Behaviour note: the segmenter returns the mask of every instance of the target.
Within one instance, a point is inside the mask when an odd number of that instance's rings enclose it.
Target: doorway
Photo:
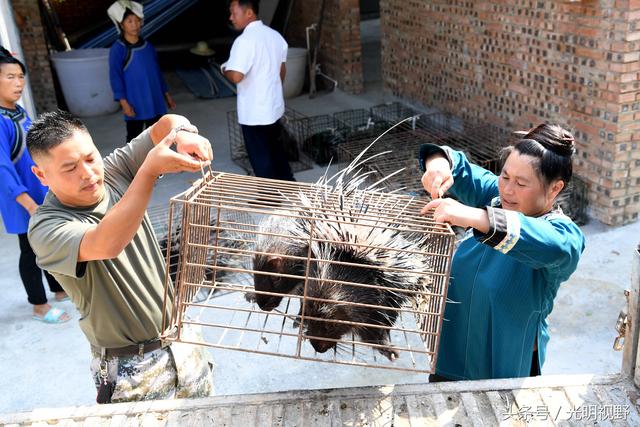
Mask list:
[[[381,42],[380,15],[380,4],[379,0],[360,0],[360,29],[363,77],[365,88],[381,84],[382,77]]]

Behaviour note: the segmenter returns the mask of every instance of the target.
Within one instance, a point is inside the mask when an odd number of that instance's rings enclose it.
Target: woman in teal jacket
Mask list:
[[[430,377],[430,381],[487,379],[539,375],[549,338],[546,318],[551,311],[558,288],[575,270],[584,247],[584,237],[581,231],[554,203],[571,178],[574,140],[570,133],[558,126],[543,124],[530,131],[513,146],[505,149],[506,158],[500,177],[469,162],[464,154],[446,147],[426,144],[421,147],[420,159],[424,172],[422,183],[433,199],[422,211],[435,210],[435,220],[469,228],[453,258],[450,284],[435,374]],[[453,198],[441,197],[447,190]]]

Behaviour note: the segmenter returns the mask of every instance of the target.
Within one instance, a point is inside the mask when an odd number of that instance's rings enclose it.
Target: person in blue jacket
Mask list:
[[[435,220],[468,228],[453,257],[449,290],[435,372],[429,381],[466,380],[517,377],[540,375],[549,338],[546,318],[553,309],[553,303],[559,287],[575,271],[585,244],[583,233],[554,203],[571,179],[574,139],[570,133],[556,125],[542,124],[528,132],[514,145],[505,149],[505,163],[499,176],[470,163],[462,152],[429,144],[422,145],[419,159],[425,172],[421,182],[434,199],[423,208],[423,213],[434,209]],[[452,197],[442,197],[447,190]]]
[[[173,110],[176,105],[168,90],[168,87],[161,73],[155,48],[140,35],[143,17],[142,10],[142,5],[136,2],[123,3],[133,8],[124,7],[122,2],[115,2],[108,10],[109,15],[115,23],[121,35],[112,46],[110,50],[109,61],[110,81],[115,100],[120,103],[125,117],[127,142],[138,136],[144,129],[152,125],[163,115],[167,112],[167,106]]]
[[[33,318],[48,323],[60,323],[68,321],[70,317],[63,309],[51,306],[48,302],[42,279],[42,271],[36,264],[36,257],[27,239],[28,224],[30,217],[42,202],[47,191],[47,187],[42,186],[36,176],[30,170],[34,164],[26,148],[26,134],[31,124],[31,120],[25,110],[18,103],[25,85],[25,76],[26,70],[23,64],[4,48],[0,47],[0,211],[6,232],[18,235],[20,251],[19,262],[19,272],[28,297],[29,303],[33,305]],[[60,302],[68,298],[62,287],[50,274],[44,271],[51,292],[55,294],[55,299]]]

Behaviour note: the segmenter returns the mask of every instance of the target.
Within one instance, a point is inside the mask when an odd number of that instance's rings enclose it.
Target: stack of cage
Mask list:
[[[334,113],[333,117],[343,130],[346,141],[351,140],[374,139],[383,132],[393,126],[394,122],[391,122],[373,115],[370,109],[353,109]]]
[[[301,151],[319,165],[326,165],[331,161],[336,162],[335,155],[337,146],[345,141],[345,129],[343,125],[336,121],[333,115],[324,114],[315,116],[301,118],[295,121],[295,126],[300,133]]]
[[[300,359],[429,373],[434,371],[444,311],[454,239],[449,225],[435,223],[432,217],[419,215],[425,201],[402,195],[360,190],[340,195],[332,193],[331,186],[277,181],[212,172],[198,182],[187,192],[171,200],[172,212],[181,212],[181,219],[169,223],[169,233],[179,233],[180,259],[175,289],[167,284],[165,298],[167,316],[164,320],[165,340],[187,342],[220,348]],[[345,320],[339,314],[322,316],[318,313],[393,313],[394,322],[388,327],[362,316]],[[345,295],[387,295],[390,299],[403,294],[401,305],[377,305],[366,299],[340,300]],[[375,239],[375,245],[365,239],[348,242],[327,231],[341,227]],[[372,278],[380,277],[410,277],[414,286],[386,288]],[[192,297],[202,288],[227,291],[224,295],[213,300],[194,302]],[[182,327],[191,324],[202,326],[203,341],[191,341],[181,334]],[[364,263],[344,255],[349,250],[364,254],[378,253],[380,262]],[[379,239],[385,233],[397,240],[420,239],[421,244],[412,246],[412,250],[392,239]],[[322,273],[351,271],[350,280]],[[354,203],[362,208],[347,212],[338,207]],[[236,265],[220,263],[221,256],[236,258]],[[255,287],[238,280],[239,276],[252,277]],[[281,286],[292,281],[297,288],[286,290]],[[314,203],[323,193],[327,197],[324,204]],[[420,269],[411,267],[416,259],[422,260]],[[386,336],[389,340],[376,340],[370,336]],[[406,264],[387,264],[399,259]],[[390,279],[383,283],[404,283]],[[206,269],[213,273],[207,278]]]
[[[281,139],[291,168],[294,173],[312,168],[312,163],[309,158],[299,151],[299,146],[302,144],[300,139],[303,135],[303,131],[300,127],[301,119],[305,118],[304,115],[286,106],[284,115],[279,121],[282,127]],[[234,162],[241,167],[249,174],[254,175],[245,146],[242,130],[238,122],[237,110],[227,112],[227,119],[231,157]]]
[[[588,187],[586,182],[574,174],[566,190],[563,191],[558,198],[558,203],[564,213],[572,219],[577,225],[585,225],[588,221],[587,209],[588,207]]]
[[[421,182],[422,173],[418,159],[418,152],[421,144],[427,142],[420,133],[408,130],[389,133],[381,137],[369,150],[373,154],[378,154],[380,156],[363,166],[374,173],[369,181],[374,182],[396,173],[387,180],[387,186],[393,190],[418,195],[425,195]],[[340,153],[338,157],[345,160],[352,160],[372,142],[371,138],[356,140],[351,140],[338,147]]]
[[[374,120],[394,123],[411,118],[381,138],[371,149],[372,153],[388,152],[366,166],[370,170],[376,173],[371,179],[381,179],[401,169],[404,169],[389,179],[391,188],[413,194],[425,194],[420,181],[422,175],[417,158],[420,144],[431,143],[438,145],[447,145],[454,149],[463,151],[470,161],[498,175],[501,171],[502,163],[502,149],[515,142],[517,138],[510,131],[491,124],[464,120],[447,113],[423,113],[397,102],[373,106],[370,113]],[[580,225],[587,222],[588,190],[585,182],[576,176],[561,195],[558,201],[564,212]],[[375,135],[359,139],[352,138],[339,147],[338,158],[344,161],[350,161],[375,139]]]
[[[393,102],[376,105],[370,108],[371,115],[375,121],[389,123],[391,126],[406,119],[410,119],[403,123],[397,127],[397,131],[415,130],[419,117],[423,114],[417,110],[398,102]]]
[[[465,121],[446,113],[436,113],[422,116],[418,119],[416,126],[416,132],[421,135],[425,141],[439,145],[446,145],[456,150],[463,151],[471,162],[487,169],[497,174],[500,170],[501,164],[501,150],[511,142],[509,133],[495,126]]]

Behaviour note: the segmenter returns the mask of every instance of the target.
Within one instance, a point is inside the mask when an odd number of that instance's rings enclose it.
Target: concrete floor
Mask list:
[[[0,339],[0,413],[31,410],[35,408],[94,404],[95,392],[88,370],[89,346],[77,325],[78,314],[69,302],[56,304],[70,311],[74,320],[62,325],[46,325],[31,319],[31,308],[27,301],[17,270],[18,246],[16,237],[0,232],[0,286],[4,291],[0,304],[0,322],[4,327]],[[561,287],[554,310],[549,319],[552,337],[543,373],[611,373],[619,370],[620,354],[611,349],[615,335],[614,326],[618,312],[624,302],[623,289],[630,286],[631,257],[640,237],[640,222],[619,228],[610,228],[594,221],[583,228],[587,238],[587,248],[577,271],[569,281]],[[425,376],[394,371],[368,369],[300,361],[227,350],[213,349],[212,353],[216,362],[216,388],[218,394],[233,394],[316,388],[330,388],[376,384],[425,382]],[[179,82],[171,82],[178,107],[175,112],[187,116],[212,143],[215,155],[214,166],[216,170],[243,173],[230,159],[226,120],[226,112],[235,108],[235,98],[216,100],[198,100],[181,88]],[[357,97],[338,91],[321,95],[313,100],[303,96],[288,101],[289,106],[308,115],[372,106],[392,99],[380,91],[379,84],[369,83],[365,94]],[[120,113],[84,120],[104,156],[124,141],[124,127]],[[198,175],[182,175],[163,177],[154,194],[152,205],[166,204],[169,197],[185,189]],[[313,181],[323,171],[317,168],[297,174],[299,181]]]

